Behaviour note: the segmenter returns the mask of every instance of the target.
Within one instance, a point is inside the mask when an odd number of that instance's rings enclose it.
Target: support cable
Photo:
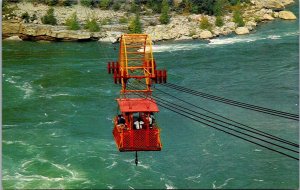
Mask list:
[[[228,99],[216,96],[201,92],[190,89],[173,84],[167,83],[165,84],[161,84],[164,86],[183,92],[193,95],[200,96],[200,97],[216,101],[231,105],[247,109],[276,116],[294,120],[299,120],[299,115],[289,113],[280,111],[274,110],[267,108],[262,107],[244,103]]]
[[[300,160],[297,158],[292,156],[285,153],[272,148],[268,147],[264,145],[245,138],[238,135],[219,128],[212,125],[215,124],[225,128],[228,130],[232,130],[236,132],[262,141],[282,148],[286,150],[289,150],[297,153],[297,151],[292,150],[288,148],[284,147],[259,138],[233,129],[217,123],[203,118],[191,113],[187,112],[186,110],[177,108],[178,107],[171,106],[159,100],[155,100],[160,102],[162,103],[156,103],[159,105],[174,112],[198,122],[203,124],[205,125],[226,133],[249,142],[265,148],[278,153],[294,159],[296,160]],[[205,122],[202,121],[204,120],[213,124],[211,124],[209,124]],[[137,96],[144,97],[144,96],[140,94],[136,94],[139,95]],[[189,116],[191,115],[195,116],[193,117]]]
[[[245,127],[251,129],[250,132],[256,133],[256,134],[260,133],[260,135],[274,140],[279,141],[286,144],[299,148],[299,144],[294,143],[273,135],[260,130],[254,128],[247,125],[241,123],[228,118],[221,115],[208,110],[196,105],[186,101],[168,93],[154,87],[154,88],[162,93],[167,95],[178,100],[183,102],[189,105],[199,109],[207,112],[214,115],[232,122],[234,123]],[[240,128],[242,128],[235,125],[232,125]],[[243,130],[249,131],[248,130],[243,128]],[[213,119],[215,119],[214,117]],[[255,132],[253,131],[257,131]]]

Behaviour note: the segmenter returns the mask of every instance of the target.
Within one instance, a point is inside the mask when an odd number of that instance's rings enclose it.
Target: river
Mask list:
[[[112,118],[117,112],[117,105],[115,99],[119,94],[120,86],[114,84],[111,76],[106,73],[106,62],[117,59],[118,49],[117,45],[95,42],[76,43],[72,42],[55,43],[41,42],[3,42],[3,64],[2,83],[3,87],[2,166],[3,188],[8,189],[60,188],[69,189],[93,188],[97,189],[116,188],[130,189],[147,188],[190,188],[213,189],[219,188],[254,189],[264,188],[295,189],[299,188],[299,162],[180,116],[162,107],[156,119],[162,130],[161,137],[164,148],[159,152],[139,152],[139,166],[134,165],[134,153],[124,153],[118,152],[112,136]],[[299,114],[299,28],[298,21],[289,21],[277,20],[261,25],[248,35],[223,37],[207,41],[159,42],[154,45],[154,54],[159,68],[166,68],[168,72],[168,82],[215,95],[290,113]],[[298,122],[235,107],[174,91],[157,83],[156,88],[163,90],[185,100],[242,123],[294,142],[299,143],[299,131]],[[298,4],[289,8],[298,16]],[[155,91],[156,95],[174,101],[166,95]]]

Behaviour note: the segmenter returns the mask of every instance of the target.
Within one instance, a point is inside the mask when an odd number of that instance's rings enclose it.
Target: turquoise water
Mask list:
[[[112,117],[118,112],[115,99],[119,94],[120,86],[114,84],[111,76],[106,73],[106,62],[116,59],[118,51],[114,49],[115,45],[95,42],[79,43],[3,42],[3,119],[2,136],[3,188],[65,188],[69,189],[96,188],[203,188],[207,189],[220,188],[291,188],[295,189],[299,187],[298,162],[291,159],[202,125],[160,107],[160,113],[156,116],[162,131],[163,150],[159,152],[139,152],[140,165],[134,166],[134,153],[121,153],[117,151],[112,135]],[[288,112],[298,114],[299,84],[298,46],[299,36],[298,21],[276,21],[259,26],[251,35],[241,36],[232,36],[206,41],[165,42],[155,44],[154,55],[160,68],[167,68],[169,75],[169,82],[208,93],[248,103]],[[158,85],[156,87],[215,112],[240,122],[292,141],[299,143],[299,133],[298,122],[225,105],[174,91],[162,86]],[[157,96],[164,98],[171,98],[156,91]],[[298,7],[289,8],[298,13]]]

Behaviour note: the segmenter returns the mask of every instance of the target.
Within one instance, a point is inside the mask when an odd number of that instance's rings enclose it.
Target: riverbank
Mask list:
[[[116,42],[122,33],[128,33],[128,21],[134,14],[123,11],[119,11],[95,9],[88,8],[80,5],[75,5],[68,7],[54,7],[54,14],[57,20],[56,26],[42,24],[41,19],[46,13],[50,6],[39,4],[23,3],[12,4],[8,6],[15,7],[12,14],[3,15],[2,29],[2,38],[10,40],[35,40],[58,41],[81,41],[96,40],[110,42]],[[202,14],[197,14],[181,15],[171,12],[171,19],[169,24],[163,25],[159,24],[159,14],[141,14],[140,18],[143,26],[143,32],[151,35],[153,41],[172,40],[201,39],[209,39],[233,33],[241,35],[250,33],[258,24],[276,19],[294,20],[296,17],[293,13],[285,10],[286,6],[295,2],[292,0],[266,0],[262,1],[256,0],[252,0],[251,3],[243,5],[242,16],[246,25],[242,27],[238,27],[237,23],[233,22],[233,14],[229,13],[223,16],[224,25],[220,27],[215,26],[216,17]],[[89,18],[94,17],[101,26],[100,32],[90,32],[86,30],[68,30],[65,24],[66,20],[75,12],[81,25]],[[199,26],[204,17],[211,23],[211,29],[201,29]],[[31,20],[27,23],[21,17],[26,12],[31,16],[36,14],[36,18]]]

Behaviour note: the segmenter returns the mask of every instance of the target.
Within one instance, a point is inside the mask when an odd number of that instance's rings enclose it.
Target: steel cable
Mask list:
[[[199,96],[204,98],[220,102],[231,105],[247,109],[276,116],[294,120],[299,120],[299,115],[289,113],[280,111],[274,110],[267,108],[262,107],[244,103],[228,99],[216,96],[201,92],[190,89],[173,84],[169,84],[167,83],[162,85],[182,92],[184,92],[193,95]]]

